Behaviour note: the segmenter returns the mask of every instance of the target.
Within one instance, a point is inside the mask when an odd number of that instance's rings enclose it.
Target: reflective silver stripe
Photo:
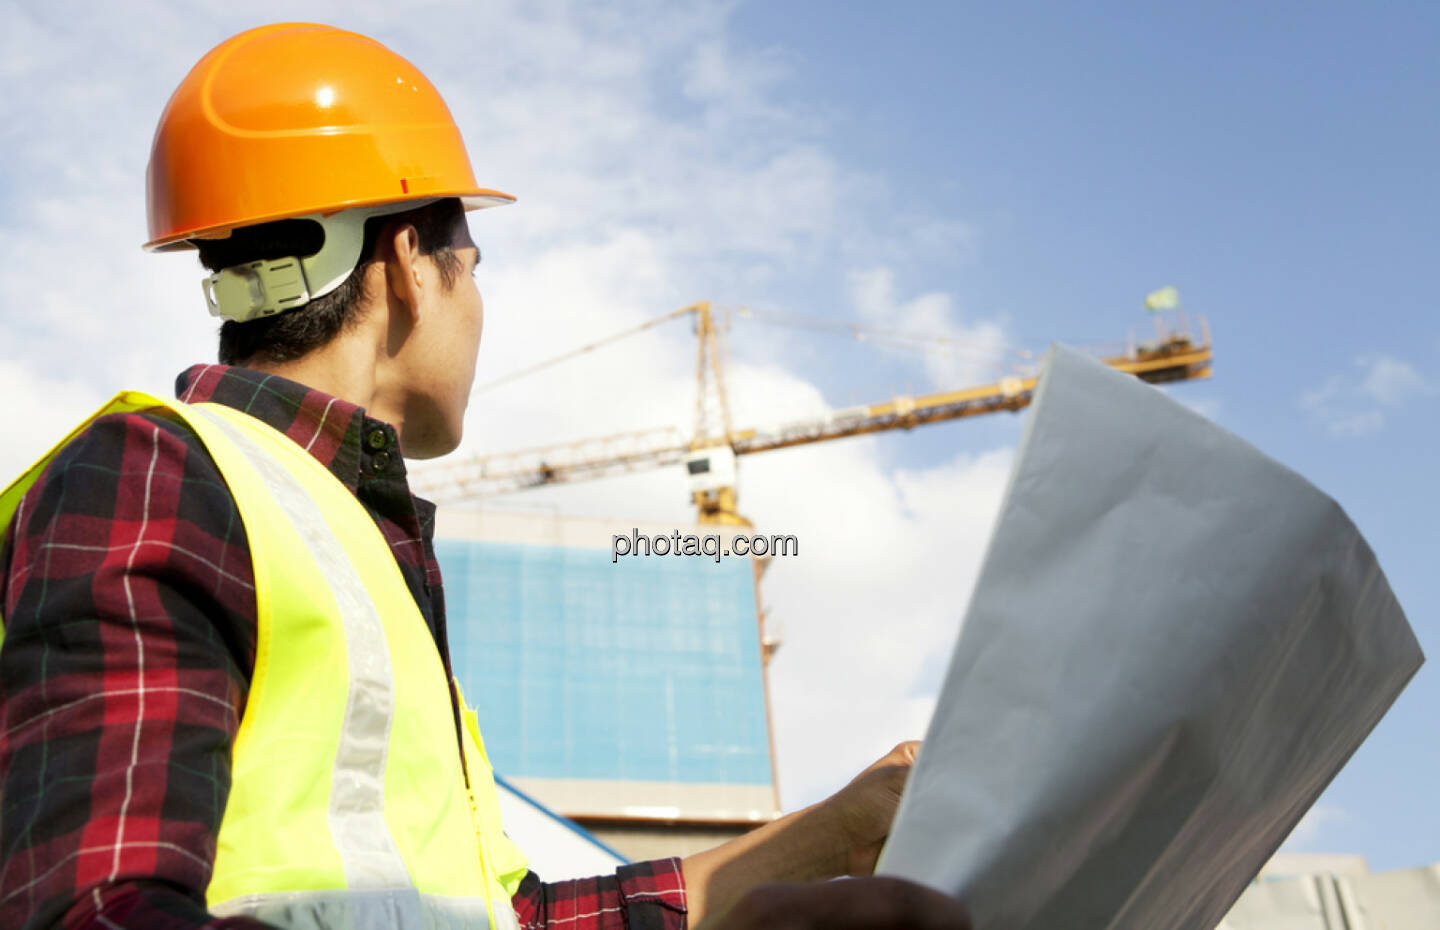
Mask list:
[[[276,503],[299,533],[338,605],[347,646],[349,688],[338,748],[334,762],[328,818],[334,844],[343,862],[349,889],[393,889],[414,885],[384,817],[384,789],[390,724],[393,714],[393,675],[383,624],[359,576],[318,505],[289,471],[221,415],[203,409],[199,411],[224,432],[261,476]],[[386,900],[399,903],[398,892],[386,891]]]
[[[231,900],[210,909],[219,917],[246,915],[289,930],[483,930],[491,925],[483,899],[424,895],[412,888],[395,890],[293,892],[251,895]],[[518,923],[512,908],[505,907],[496,915],[495,930],[518,930]]]

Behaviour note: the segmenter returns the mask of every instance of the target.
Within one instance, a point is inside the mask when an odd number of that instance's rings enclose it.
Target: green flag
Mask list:
[[[1178,291],[1173,285],[1149,293],[1145,298],[1145,307],[1152,312],[1174,309],[1180,305],[1180,299]]]

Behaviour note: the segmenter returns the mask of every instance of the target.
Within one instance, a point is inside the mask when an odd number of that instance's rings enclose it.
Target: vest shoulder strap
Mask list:
[[[72,430],[39,459],[0,492],[0,534],[10,524],[22,499],[39,479],[57,455],[84,432],[97,420],[106,415],[158,408],[173,409],[174,402],[164,401],[142,392],[125,391],[118,394]]]

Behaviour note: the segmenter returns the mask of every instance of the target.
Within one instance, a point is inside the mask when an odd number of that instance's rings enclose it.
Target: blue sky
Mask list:
[[[1429,655],[1440,649],[1440,591],[1435,584],[1440,458],[1440,304],[1434,284],[1440,192],[1433,173],[1440,146],[1434,107],[1440,88],[1440,8],[1432,4],[1218,4],[1154,6],[968,3],[866,6],[815,3],[742,5],[733,24],[749,43],[775,48],[791,68],[782,93],[822,103],[830,144],[887,182],[889,202],[859,206],[849,221],[865,224],[875,212],[932,213],[974,226],[973,254],[925,262],[912,270],[915,287],[951,292],[974,314],[1007,313],[1016,333],[1085,341],[1113,338],[1137,321],[1140,296],[1151,287],[1176,283],[1190,309],[1206,314],[1216,337],[1215,379],[1174,389],[1176,397],[1200,399],[1216,420],[1294,468],[1339,500],[1370,540]],[[1321,822],[1297,847],[1363,852],[1377,869],[1440,861],[1440,805],[1433,800],[1433,775],[1440,767],[1440,671],[1427,666],[1321,802]],[[1004,423],[966,424],[888,440],[897,461],[913,464],[994,441]]]
[[[899,3],[432,2],[402,16],[382,4],[259,2],[241,13],[225,2],[5,3],[0,75],[24,91],[1,99],[0,284],[8,295],[0,388],[26,411],[0,458],[9,473],[40,453],[59,431],[123,385],[166,391],[175,371],[214,352],[191,258],[144,256],[143,173],[153,124],[170,91],[204,50],[251,24],[294,18],[336,23],[374,35],[417,63],[444,92],[464,132],[481,182],[519,195],[517,206],[475,216],[488,312],[481,380],[702,298],[967,338],[989,355],[1007,345],[1114,342],[1147,323],[1140,302],[1146,291],[1172,283],[1215,332],[1215,379],[1173,393],[1312,480],[1342,503],[1371,541],[1427,652],[1440,653],[1436,541],[1440,335],[1435,287],[1440,12],[1434,4],[1206,4],[1166,9],[1115,4]],[[1019,435],[1019,417],[1003,416],[760,456],[742,463],[742,509],[764,530],[799,534],[806,554],[767,573],[766,596],[786,635],[772,672],[782,798],[789,808],[823,796],[902,737],[920,735]],[[679,325],[471,403],[466,450],[495,451],[690,418],[693,338]],[[1433,800],[1440,673],[1427,666],[1296,834],[1292,848],[1363,853],[1378,870],[1440,861],[1440,807]],[[844,341],[737,322],[729,338],[737,419],[771,420],[989,377],[992,367],[879,353]],[[655,473],[558,491],[524,503],[612,517],[689,520],[681,475]]]

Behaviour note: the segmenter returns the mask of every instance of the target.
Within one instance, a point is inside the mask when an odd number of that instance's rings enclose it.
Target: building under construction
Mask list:
[[[448,508],[438,517],[436,550],[445,575],[450,647],[455,673],[478,716],[491,764],[511,785],[570,818],[631,859],[681,855],[709,847],[777,816],[778,807],[757,586],[760,562],[751,558],[611,558],[614,533],[671,534],[674,525],[627,525],[547,514]]]

